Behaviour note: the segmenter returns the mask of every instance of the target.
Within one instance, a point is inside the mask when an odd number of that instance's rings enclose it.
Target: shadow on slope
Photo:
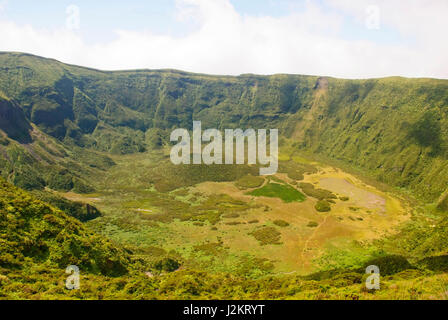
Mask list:
[[[26,119],[24,114],[22,110],[15,102],[0,98],[0,129],[4,131],[8,137],[19,142],[19,143],[26,144],[32,142],[30,134],[32,127]]]

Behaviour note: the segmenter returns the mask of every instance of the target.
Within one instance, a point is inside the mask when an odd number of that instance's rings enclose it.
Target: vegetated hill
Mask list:
[[[47,186],[58,191],[73,191],[81,193],[91,192],[93,189],[90,184],[89,177],[97,175],[114,165],[113,161],[105,155],[79,147],[72,143],[58,140],[44,133],[26,118],[23,111],[16,102],[5,97],[0,97],[0,174],[14,184],[25,189],[42,189]]]
[[[365,290],[365,267],[349,270],[331,270],[310,275],[306,277],[295,275],[249,279],[224,273],[217,274],[186,269],[175,272],[171,268],[167,274],[148,277],[145,273],[146,269],[136,261],[130,259],[128,253],[116,247],[104,238],[89,231],[82,223],[45,203],[36,199],[30,194],[0,179],[0,299],[174,299],[386,299],[446,299],[444,287],[448,280],[446,276],[447,264],[446,247],[447,224],[445,217],[433,231],[421,230],[415,224],[390,241],[408,253],[435,254],[411,265],[404,256],[394,255],[381,256],[365,263],[379,265],[383,276],[381,282],[382,290],[376,292]],[[72,291],[65,290],[64,282],[67,277],[63,270],[69,265],[78,265],[81,271],[81,289]]]
[[[311,76],[289,75],[260,76],[254,75],[242,75],[237,77],[211,76],[168,70],[146,70],[106,72],[64,64],[57,61],[19,53],[0,53],[0,90],[22,108],[27,120],[45,133],[58,139],[65,146],[73,146],[120,154],[139,152],[158,147],[167,142],[170,129],[177,127],[191,128],[193,119],[203,121],[203,128],[279,128],[281,137],[296,140],[296,148],[340,160],[349,165],[367,171],[383,182],[411,190],[426,201],[436,201],[448,186],[448,147],[447,142],[448,118],[448,80],[391,78],[364,80],[344,80]]]
[[[77,265],[80,269],[90,273],[111,276],[118,276],[127,274],[130,260],[127,253],[111,244],[108,240],[88,230],[82,223],[49,205],[36,199],[31,195],[11,185],[0,178],[0,269],[7,270],[26,270],[35,265],[44,265],[50,268],[64,269],[69,265]]]

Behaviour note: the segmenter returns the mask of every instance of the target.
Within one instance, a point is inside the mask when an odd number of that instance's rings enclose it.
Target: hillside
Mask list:
[[[279,277],[266,277],[255,280],[224,273],[215,274],[193,270],[181,270],[151,277],[145,276],[145,266],[129,258],[129,254],[113,245],[106,239],[91,232],[81,223],[6,182],[0,180],[0,244],[2,253],[0,257],[0,298],[17,299],[279,299],[347,299],[351,300],[366,299],[446,299],[446,293],[443,289],[448,282],[446,275],[440,271],[447,267],[441,263],[443,257],[422,260],[413,266],[405,259],[399,256],[387,256],[366,262],[381,265],[385,277],[382,285],[384,289],[378,293],[362,289],[366,276],[363,269],[341,270],[313,274],[306,277],[287,275]],[[67,276],[64,272],[66,266],[71,264],[79,265],[81,272],[81,289],[73,291],[64,289],[64,282]],[[447,223],[443,222],[428,240],[446,233]]]
[[[67,215],[6,182],[2,179],[0,183],[0,234],[1,246],[0,267],[8,269],[22,269],[34,264],[43,264],[51,268],[64,268],[71,264],[77,265],[81,268],[91,273],[115,276],[126,274],[128,270],[129,259],[123,251],[114,247],[110,242],[96,235],[87,229],[83,224]]]
[[[437,201],[448,185],[447,146],[447,128],[448,80],[391,78],[366,80],[345,80],[292,75],[222,77],[188,73],[170,70],[105,72],[63,64],[57,61],[19,53],[0,53],[0,90],[22,108],[27,120],[66,146],[72,145],[115,154],[125,154],[154,149],[167,142],[170,129],[177,127],[191,128],[193,119],[202,121],[204,127],[220,128],[279,127],[281,137],[294,140],[297,149],[339,160],[348,165],[364,170],[382,182],[409,189],[416,195],[427,201]],[[29,128],[24,127],[23,117],[16,117],[22,124],[22,140]]]
[[[158,299],[182,298],[313,299],[446,299],[448,260],[447,234],[448,190],[448,80],[391,78],[364,80],[347,80],[325,77],[294,75],[271,75],[212,76],[172,70],[101,71],[71,65],[27,54],[0,52],[0,176],[0,298],[40,299],[53,298]],[[246,165],[214,165],[174,166],[169,160],[169,133],[175,128],[191,128],[193,120],[201,120],[203,128],[278,128],[280,134],[279,169],[277,174],[266,177],[258,176],[258,167]],[[79,292],[67,292],[63,286],[65,267],[70,264],[78,265],[83,272],[85,286]],[[365,290],[365,266],[377,264],[382,271],[383,290],[376,292]]]

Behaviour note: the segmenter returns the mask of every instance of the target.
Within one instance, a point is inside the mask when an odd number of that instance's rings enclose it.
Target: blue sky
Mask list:
[[[149,30],[155,33],[182,36],[191,26],[176,19],[176,0],[130,0],[124,1],[92,0],[60,0],[56,1],[52,0],[9,0],[2,15],[19,24],[30,24],[38,28],[56,28],[64,26],[66,18],[66,8],[73,4],[80,8],[81,18],[81,33],[86,40],[91,43],[110,41],[115,35],[113,30],[122,29],[137,31],[142,30]],[[299,12],[305,10],[306,0],[231,0],[232,5],[242,15],[281,17],[286,16],[292,11]],[[346,39],[367,39],[377,42],[403,42],[411,41],[392,28],[383,28],[379,30],[371,30],[364,28],[359,28],[359,24],[353,18],[341,12],[344,17],[344,25],[339,37]],[[326,10],[334,10],[326,5],[325,1],[316,0],[312,1],[319,4]]]
[[[416,0],[409,2],[398,0],[177,0],[130,0],[124,1],[88,0],[0,0],[0,51],[26,51],[92,67],[112,69],[170,67],[209,73],[325,73],[329,75],[354,78],[392,75],[448,77],[448,71],[445,64],[448,48],[436,41],[447,37],[433,32],[435,28],[444,30],[448,29],[448,25],[443,25],[448,8],[446,0]],[[79,28],[67,30],[67,8],[71,4],[80,9]],[[204,50],[211,50],[215,59],[202,56]],[[121,51],[108,58],[108,50]],[[368,27],[368,23],[374,23],[378,22],[378,27]],[[440,54],[432,57],[434,50],[438,50]],[[171,53],[178,50],[177,56]]]
[[[181,29],[174,25],[175,20],[174,16],[175,2],[170,0],[160,1],[148,1],[128,0],[124,2],[101,0],[89,1],[85,0],[73,1],[58,1],[42,0],[38,1],[28,0],[16,0],[8,2],[3,15],[18,23],[29,23],[38,28],[57,28],[65,25],[66,17],[66,8],[72,4],[76,5],[80,8],[81,18],[81,33],[91,41],[107,41],[113,34],[113,30],[118,29],[124,29],[135,30],[148,29],[160,32],[177,32]]]

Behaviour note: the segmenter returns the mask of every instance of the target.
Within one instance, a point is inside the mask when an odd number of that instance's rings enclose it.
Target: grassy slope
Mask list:
[[[330,88],[315,89],[317,77],[282,75],[268,77],[248,75],[239,77],[219,77],[168,71],[103,72],[66,65],[55,61],[22,54],[0,53],[0,91],[18,103],[33,127],[31,150],[14,139],[7,138],[1,146],[2,174],[19,185],[33,182],[29,187],[50,185],[70,190],[70,181],[88,176],[102,175],[113,164],[101,154],[88,152],[85,147],[118,154],[138,152],[153,146],[148,137],[165,139],[172,127],[190,127],[192,119],[202,120],[204,127],[265,127],[266,123],[281,129],[281,134],[295,141],[294,148],[322,155],[362,169],[385,182],[409,189],[427,201],[435,201],[445,189],[448,181],[446,140],[447,120],[447,81],[427,79],[408,79],[394,78],[359,81],[328,79]],[[437,269],[446,271],[445,223],[441,222],[433,233],[425,224],[414,223],[404,230],[400,241],[394,242],[394,251],[413,252],[426,260],[430,273],[412,275],[415,280],[427,277],[427,284],[412,280],[412,285],[400,276],[395,280],[404,282],[396,290],[382,293],[387,297],[421,297],[436,293],[437,282],[445,279],[431,273]],[[266,290],[254,289],[249,297],[344,297],[344,290],[357,296],[363,284],[348,282],[350,289],[326,289],[324,281],[334,285],[335,279],[322,280],[310,287],[290,283],[282,278],[281,282],[289,289],[280,293],[268,285]],[[195,276],[187,275],[185,282],[176,274],[170,276],[173,282],[170,288],[162,290],[161,297],[206,297],[212,295],[227,297],[208,286],[215,281],[210,274],[202,284]],[[33,278],[20,271],[7,269],[19,279]],[[241,286],[259,286],[240,278]],[[34,232],[47,222],[42,221],[32,226]],[[12,286],[6,292],[20,292],[20,286]],[[237,288],[231,293],[236,297],[245,297]],[[85,292],[85,296],[97,295],[93,288]],[[118,291],[128,297],[137,297],[127,292]],[[244,171],[235,175],[236,179],[248,173]],[[70,177],[61,181],[67,170]],[[110,286],[109,297],[113,297],[114,293]],[[363,293],[361,298],[373,297]],[[85,241],[82,236],[76,243]],[[35,267],[26,267],[27,272]],[[114,283],[120,288],[125,285]],[[53,172],[56,163],[58,170]]]
[[[0,231],[1,247],[0,268],[19,270],[33,264],[43,264],[50,268],[63,268],[70,264],[74,264],[85,270],[95,274],[114,275],[122,275],[127,273],[129,259],[123,251],[114,247],[110,242],[98,236],[86,229],[84,225],[75,219],[39,200],[27,193],[11,185],[3,180],[0,180]]]
[[[410,189],[425,200],[434,202],[444,192],[448,183],[447,148],[447,130],[448,80],[391,78],[368,80],[350,80],[328,79],[328,90],[324,80],[309,76],[288,75],[224,77],[193,74],[169,70],[113,72],[104,72],[62,64],[56,61],[23,54],[0,53],[0,90],[10,97],[18,101],[28,118],[46,132],[67,142],[71,141],[79,145],[116,153],[131,153],[146,150],[151,143],[145,140],[145,132],[149,129],[147,137],[166,140],[172,127],[191,127],[193,119],[202,120],[204,127],[230,128],[239,127],[279,127],[283,137],[291,137],[298,142],[297,148],[326,156],[365,170],[383,182]]]
[[[302,137],[302,148],[329,158],[337,159],[351,166],[364,169],[383,182],[405,188],[409,188],[417,195],[426,200],[437,200],[446,188],[448,175],[446,163],[448,154],[447,143],[448,117],[448,82],[440,80],[390,78],[385,79],[358,81],[344,81],[338,80],[330,81],[330,88],[316,103],[316,114],[310,122],[308,129]]]
[[[91,151],[82,149],[69,141],[60,141],[46,134],[40,130],[26,118],[23,111],[15,101],[0,97],[0,175],[16,185],[29,190],[36,189],[41,189],[46,186],[56,190],[63,191],[72,190],[83,193],[93,191],[88,180],[89,176],[98,175],[106,169],[110,168],[114,163],[108,156]]]
[[[226,274],[212,274],[190,270],[184,270],[150,278],[144,275],[142,266],[132,264],[125,252],[115,247],[107,240],[91,232],[80,223],[48,205],[35,199],[29,194],[3,181],[0,184],[0,242],[2,253],[0,263],[0,298],[29,299],[175,299],[221,299],[225,298],[268,299],[413,299],[417,298],[432,299],[446,299],[448,280],[445,275],[427,268],[417,268],[401,258],[392,256],[368,262],[380,265],[384,273],[382,284],[383,289],[379,292],[369,292],[362,289],[366,277],[363,273],[363,268],[346,271],[336,271],[312,275],[308,277],[291,276],[267,277],[256,280],[251,280]],[[64,289],[64,281],[67,276],[63,271],[68,264],[75,264],[81,267],[81,289],[76,291],[68,291]],[[126,275],[129,269],[138,271]]]

